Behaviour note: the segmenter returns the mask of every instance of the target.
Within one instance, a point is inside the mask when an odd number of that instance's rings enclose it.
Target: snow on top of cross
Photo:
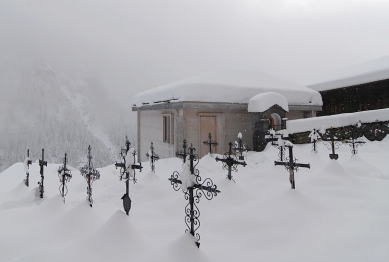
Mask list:
[[[257,95],[253,97],[249,100],[248,108],[248,112],[263,112],[267,110],[274,105],[278,105],[279,106],[287,112],[289,111],[288,104],[288,102],[286,98],[278,93],[274,92],[268,92],[266,93],[262,93]]]
[[[381,80],[389,78],[389,56],[383,57],[355,65],[330,72],[322,76],[320,79],[313,81],[306,85],[310,88],[317,91],[324,91],[344,87],[367,83]]]
[[[158,87],[135,95],[132,100],[132,104],[137,107],[164,102],[179,102],[183,101],[198,102],[218,102],[247,104],[250,98],[258,94],[268,92],[276,92],[284,96],[290,105],[307,105],[322,106],[322,100],[321,96],[318,92],[297,84],[288,82],[260,72],[232,71],[223,71],[219,72],[205,74],[182,80]]]

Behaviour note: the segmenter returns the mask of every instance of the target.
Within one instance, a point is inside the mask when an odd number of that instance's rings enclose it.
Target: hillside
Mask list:
[[[48,64],[31,62],[24,65],[17,65],[2,68],[5,77],[0,81],[0,89],[2,94],[0,120],[0,171],[16,162],[23,161],[26,156],[26,150],[30,148],[30,157],[35,160],[41,157],[41,148],[45,149],[47,159],[52,163],[58,163],[65,153],[69,156],[70,164],[74,166],[80,166],[86,161],[87,145],[92,144],[96,166],[105,166],[115,161],[120,148],[124,143],[124,138],[127,134],[135,142],[135,133],[129,118],[130,111],[126,111],[122,106],[117,104],[96,77],[92,78],[81,78],[71,75],[57,74]]]

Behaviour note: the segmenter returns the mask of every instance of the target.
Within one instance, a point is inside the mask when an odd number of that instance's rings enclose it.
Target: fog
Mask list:
[[[347,1],[335,0],[320,1],[300,0],[274,0],[270,1],[254,0],[198,0],[194,1],[180,0],[140,1],[118,0],[105,1],[99,0],[78,0],[70,1],[48,0],[0,0],[0,73],[2,78],[7,78],[6,71],[26,63],[41,62],[47,63],[57,72],[79,78],[94,77],[99,79],[119,103],[130,106],[132,96],[141,91],[184,78],[217,70],[250,70],[259,71],[283,77],[299,83],[308,83],[321,73],[384,56],[389,55],[389,1],[370,0],[366,1],[351,0]]]

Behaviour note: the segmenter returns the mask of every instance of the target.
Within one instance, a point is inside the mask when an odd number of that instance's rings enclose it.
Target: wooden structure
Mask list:
[[[389,56],[377,59],[336,71],[330,73],[321,80],[314,84],[308,85],[308,87],[320,92],[323,100],[323,107],[322,111],[318,113],[318,116],[322,116],[371,110],[381,109],[389,107]]]

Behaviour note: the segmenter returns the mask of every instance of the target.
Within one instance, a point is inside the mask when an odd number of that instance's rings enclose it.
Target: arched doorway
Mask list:
[[[281,117],[276,113],[272,113],[269,118],[270,123],[270,127],[275,130],[275,131],[283,129],[282,128]]]

